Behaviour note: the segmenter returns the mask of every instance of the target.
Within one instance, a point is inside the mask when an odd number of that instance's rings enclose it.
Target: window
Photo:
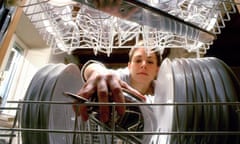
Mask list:
[[[23,50],[20,46],[15,43],[12,48],[10,53],[8,57],[7,63],[4,68],[2,73],[1,74],[0,92],[0,95],[2,99],[2,103],[1,106],[5,106],[7,100],[11,94],[11,90],[12,91],[16,90],[14,88],[17,83],[17,79],[19,76],[18,72],[21,67],[22,63],[23,55]]]

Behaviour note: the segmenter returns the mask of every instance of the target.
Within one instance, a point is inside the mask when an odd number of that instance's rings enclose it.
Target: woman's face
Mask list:
[[[146,52],[144,48],[136,48],[136,49],[133,54],[132,57],[131,61],[128,64],[129,72],[130,70],[131,79],[136,82],[148,83],[155,79],[156,76],[158,72],[159,68],[157,65],[157,58],[155,54],[153,53],[152,52],[149,56]]]

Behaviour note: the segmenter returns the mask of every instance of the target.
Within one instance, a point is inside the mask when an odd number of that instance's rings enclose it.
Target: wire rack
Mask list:
[[[205,42],[199,40],[200,35],[194,32],[190,27],[186,27],[168,19],[162,22],[160,29],[152,26],[140,24],[136,22],[125,20],[100,11],[92,7],[92,1],[75,1],[65,0],[61,1],[49,0],[29,0],[26,4],[22,6],[25,14],[42,36],[42,37],[50,47],[52,47],[54,55],[64,52],[72,53],[70,52],[76,49],[81,49],[90,48],[97,54],[98,52],[105,53],[109,56],[114,48],[129,48],[141,39],[143,39],[145,46],[151,51],[160,50],[161,52],[165,48],[184,48],[191,52],[198,52],[205,54],[209,47],[212,43],[213,39]],[[221,29],[225,27],[225,21],[230,21],[230,14],[235,13],[236,12],[235,3],[231,0],[200,0],[161,0],[159,1],[148,0],[144,1],[139,1],[165,12],[169,16],[173,16],[180,19],[183,22],[187,22],[202,29],[212,34],[216,35],[221,33]],[[154,23],[154,18],[149,19],[149,15],[144,16],[144,13],[140,13],[143,15],[140,19],[149,24]]]
[[[184,143],[184,138],[187,144],[191,138],[196,142],[201,140],[207,142],[212,141],[212,139],[222,137],[225,139],[229,139],[224,137],[235,138],[233,141],[236,142],[236,137],[239,137],[240,131],[232,130],[210,130],[206,131],[188,130],[183,131],[179,130],[173,131],[162,131],[158,130],[140,131],[129,131],[121,129],[120,131],[117,127],[113,127],[109,126],[111,124],[102,124],[99,120],[92,116],[88,122],[82,122],[79,117],[76,116],[73,121],[74,125],[73,129],[54,129],[46,128],[48,129],[40,128],[24,128],[19,125],[16,125],[16,122],[20,123],[21,121],[19,114],[22,110],[16,107],[15,110],[17,109],[18,113],[16,119],[12,128],[1,128],[1,133],[0,135],[1,139],[5,139],[7,143],[12,144],[20,144],[24,142],[31,142],[40,143],[44,142],[51,143],[69,143],[73,144],[75,143],[94,144],[98,144],[102,143],[107,144],[119,143],[120,142],[128,144],[138,144],[142,143],[140,138],[144,136],[148,136],[154,139],[154,137],[175,137],[175,139],[179,139],[178,142]],[[169,103],[147,104],[126,103],[124,104],[88,103],[87,105],[104,106],[109,105],[113,107],[113,108],[119,105],[131,106],[148,107],[170,107],[174,106],[175,108],[182,107],[199,107],[205,105],[204,107],[214,106],[225,107],[236,107],[236,112],[239,113],[240,111],[239,102],[202,102],[200,103],[196,102],[191,103]],[[73,103],[62,102],[58,101],[45,102],[23,101],[9,101],[9,103],[21,104],[40,105],[59,105],[63,106],[72,105]],[[27,135],[38,139],[28,140],[22,141],[22,135]],[[10,108],[5,108],[5,110],[11,110],[15,109],[12,107]],[[111,126],[116,126],[113,122]],[[206,140],[207,137],[211,140]],[[166,142],[168,140],[161,140]],[[151,140],[147,140],[148,143]],[[159,144],[159,141],[155,142]]]
[[[240,125],[239,121],[240,117],[240,83],[228,66],[221,61],[215,58],[192,58],[187,59],[178,59],[171,61],[167,59],[162,63],[156,85],[159,89],[155,90],[155,101],[152,103],[143,103],[131,95],[128,97],[129,102],[123,103],[101,103],[93,100],[84,103],[79,101],[73,103],[74,100],[69,97],[64,96],[62,92],[75,92],[79,87],[80,82],[77,67],[71,64],[67,66],[61,65],[55,66],[55,71],[61,68],[60,73],[53,74],[54,70],[44,76],[42,72],[46,72],[49,66],[44,67],[40,72],[35,75],[29,87],[24,100],[16,101],[8,101],[8,103],[13,103],[19,106],[12,108],[1,108],[5,109],[17,110],[16,120],[11,128],[0,128],[1,132],[6,130],[6,133],[0,136],[8,138],[12,141],[15,138],[18,143],[31,143],[40,144],[44,143],[51,144],[74,144],[78,143],[87,144],[108,144],[121,143],[130,144],[151,143],[155,144],[164,143],[217,143],[227,144],[232,143],[239,143],[240,139]],[[102,123],[99,119],[98,106],[110,106],[112,112],[109,123]],[[73,106],[84,105],[88,107],[90,116],[88,122],[83,122],[80,116],[76,115],[78,112],[73,110]],[[116,113],[116,106],[127,106],[127,114],[120,118]],[[44,78],[44,83],[41,84],[42,78]],[[53,88],[52,83],[55,83]],[[40,87],[41,92],[38,91]]]

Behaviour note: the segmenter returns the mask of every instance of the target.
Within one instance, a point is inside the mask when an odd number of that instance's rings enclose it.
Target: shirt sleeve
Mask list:
[[[86,82],[86,80],[84,76],[85,68],[86,70],[87,66],[93,63],[96,63],[102,65],[104,67],[106,66],[102,63],[98,61],[94,60],[90,60],[86,62],[82,67],[80,72],[82,80],[84,81],[82,82]]]
[[[116,72],[119,76],[121,80],[127,82],[125,83],[130,84],[130,76],[129,71],[127,67],[123,68],[116,69]]]
[[[130,79],[129,76],[129,71],[127,67],[123,68],[113,69],[108,69],[110,70],[117,74],[120,78],[122,80],[129,84]],[[91,63],[96,63],[102,65],[104,67],[106,67],[104,64],[98,61],[94,60],[90,60],[88,61],[82,66],[81,71],[81,77],[84,82],[86,82],[86,79],[84,77],[84,72],[88,65],[93,64]]]

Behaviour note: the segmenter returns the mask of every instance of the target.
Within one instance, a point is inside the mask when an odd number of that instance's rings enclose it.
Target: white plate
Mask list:
[[[49,100],[53,102],[59,101],[64,102],[73,102],[73,99],[62,94],[65,92],[77,93],[78,91],[81,87],[83,83],[80,75],[80,71],[77,65],[73,64],[69,64],[58,74],[56,83],[52,89],[48,89],[49,93],[51,93]],[[75,114],[72,108],[72,104],[51,104],[49,108],[49,111],[43,111],[46,112],[46,120],[48,120],[47,127],[50,129],[56,130],[73,131],[75,126],[75,118]],[[49,133],[48,136],[49,140],[49,144],[72,144],[74,135],[73,133]],[[79,121],[76,121],[76,123],[79,127],[80,116],[78,119]]]
[[[188,58],[187,61],[189,64],[190,68],[192,72],[193,84],[193,88],[192,86],[193,91],[192,96],[193,94],[193,102],[202,102],[204,97],[206,96],[206,88],[205,84],[203,80],[203,74],[202,74],[198,63],[198,59]],[[193,120],[192,131],[199,131],[201,127],[203,116],[203,110],[202,105],[195,105],[194,108]],[[199,139],[199,136],[192,135],[190,140],[189,143],[193,143]]]
[[[155,95],[155,99],[154,103],[156,104],[161,103],[173,103],[174,101],[174,93],[173,95],[174,89],[173,74],[171,64],[171,60],[167,58],[162,62],[156,82],[155,92],[154,97]],[[168,106],[164,105],[159,105],[154,107],[155,114],[158,121],[158,131],[161,132],[170,132],[172,131],[173,113],[173,106],[169,105]],[[170,142],[171,136],[172,135],[159,135],[155,137],[155,143],[162,143],[166,144]]]
[[[187,63],[185,63],[183,58],[176,60],[176,62],[177,62],[175,66],[176,72],[174,73],[175,77],[177,74],[180,79],[175,79],[176,87],[179,87],[178,91],[176,91],[175,96],[175,102],[186,103],[186,102],[190,102],[192,98],[189,92],[190,92],[192,85],[189,83],[192,83],[192,79],[191,78],[189,79],[190,75],[191,76],[189,72],[187,66],[188,68]],[[179,105],[175,108],[177,108],[177,112],[174,114],[179,116],[177,116],[178,122],[177,120],[178,125],[178,129],[175,130],[182,131],[187,131],[187,130],[190,126],[192,122],[192,117],[191,119],[192,112],[189,112],[193,110],[188,108],[190,107],[186,105]],[[179,135],[178,138],[178,142],[182,142],[187,141],[187,136],[185,135]]]
[[[33,128],[39,130],[43,128],[46,130],[59,130],[66,131],[66,133],[61,133],[41,132],[37,133],[35,132],[27,133],[23,133],[23,143],[27,143],[42,144],[42,143],[51,144],[55,143],[58,144],[72,144],[73,138],[73,133],[68,135],[67,131],[69,130],[74,131],[75,118],[74,120],[75,115],[71,104],[50,104],[52,105],[46,104],[38,105],[40,104],[35,104],[30,107],[29,106],[25,108],[29,112],[22,115],[23,119],[21,120],[29,119],[31,125],[24,124],[23,122],[23,126],[28,126],[28,128]],[[64,91],[75,93],[79,90],[83,83],[80,75],[80,71],[77,65],[73,64],[67,64],[69,65],[61,64],[54,64],[56,65],[47,66],[38,71],[34,77],[29,87],[28,92],[26,96],[26,100],[35,100],[40,102],[43,101],[52,101],[73,102],[73,100],[69,97],[64,96],[63,93]]]
[[[62,63],[58,63],[60,64],[56,64],[54,68],[50,71],[46,77],[46,80],[45,80],[40,93],[39,96],[39,102],[50,101],[51,101],[51,95],[52,95],[51,91],[53,90],[56,83],[59,75],[66,67],[66,65]],[[35,118],[37,122],[35,128],[42,129],[48,129],[48,121],[46,117],[46,116],[49,112],[50,104],[38,104],[37,107],[38,108],[35,115]],[[48,140],[46,138],[47,133],[40,133],[36,139],[35,138],[35,143],[40,143],[38,144],[47,143]]]
[[[25,101],[37,101],[39,100],[39,96],[41,89],[42,86],[46,78],[46,76],[54,67],[54,65],[52,64],[47,64],[38,70],[34,75],[29,85],[24,98]],[[21,119],[21,127],[24,128],[34,128],[36,125],[36,121],[35,117],[37,113],[36,114],[37,109],[36,108],[36,104],[35,104],[25,103],[27,104],[23,104],[22,108]],[[34,136],[30,133],[26,132],[24,134],[23,132],[22,139],[23,143],[32,143],[32,139],[35,135]]]
[[[218,74],[215,70],[215,66],[211,64],[208,60],[208,58],[204,58],[199,61],[200,65],[203,70],[205,80],[207,88],[207,97],[206,102],[218,102],[220,97],[225,97],[222,94],[226,93],[221,89],[223,89],[221,81]],[[204,108],[208,110],[206,110],[204,116],[209,118],[203,120],[205,121],[203,122],[207,123],[205,127],[204,128],[205,131],[219,131],[221,126],[221,115],[223,115],[219,106],[217,105],[210,105],[208,106],[204,106]],[[208,135],[210,136],[205,136],[203,140],[208,143],[220,143],[224,142],[224,140],[222,141],[220,140],[221,136],[215,135],[214,136]]]
[[[200,98],[200,102],[212,102],[215,97],[215,91],[214,82],[212,81],[212,77],[208,69],[204,63],[206,62],[205,58],[200,58],[198,59],[194,59],[193,61],[194,71],[196,74],[197,72],[199,76],[198,80],[199,80],[196,85],[197,85],[199,90],[201,94],[198,98],[199,100]],[[203,131],[209,131],[211,129],[215,129],[217,126],[215,122],[218,114],[216,113],[217,109],[215,106],[207,105],[199,105],[200,112],[199,113],[195,119],[199,121],[198,122],[195,127],[195,130],[200,132]],[[213,141],[209,141],[210,138],[211,140],[216,137],[215,136],[209,135],[206,135],[202,136],[196,136],[194,140],[197,141],[195,140],[199,141],[203,143],[208,143]]]
[[[207,65],[212,76],[216,90],[216,93],[215,100],[212,101],[215,102],[226,102],[228,101],[225,89],[225,85],[220,72],[219,71],[223,69],[217,65],[215,62],[218,60],[216,59],[208,59],[210,58],[206,59],[208,65]],[[218,106],[214,106],[218,109],[217,110],[218,117],[216,117],[216,120],[218,120],[218,128],[215,129],[218,130],[228,130],[229,128],[229,113],[228,106],[220,105]],[[224,138],[222,135],[221,140],[222,141],[220,142],[225,143],[226,139],[222,139]],[[230,98],[229,100],[231,101]]]
[[[234,102],[239,101],[239,95],[240,86],[238,80],[237,80],[235,75],[227,64],[226,64],[221,60],[217,58],[212,57],[208,60],[215,66],[215,70],[219,73],[220,78],[222,82],[225,96],[221,99],[221,102]],[[221,105],[221,110],[222,108],[221,115],[221,121],[223,124],[224,122],[226,126],[223,129],[221,124],[221,130],[232,131],[239,131],[240,129],[240,125],[238,124],[240,120],[240,118],[238,114],[236,112],[236,107],[231,105],[232,106]],[[238,143],[239,141],[239,136],[237,135],[232,135],[234,136],[221,137],[221,139],[220,139],[222,143]]]
[[[216,58],[212,58],[214,57],[210,58],[211,59],[215,59],[214,62],[215,62],[217,66],[218,64],[219,69],[218,69],[221,74],[222,77],[224,82],[225,92],[226,90],[227,99],[234,101],[239,101],[240,97],[239,99],[239,93],[240,95],[239,90],[240,84],[238,79],[234,73],[228,65],[221,60]]]
[[[190,61],[187,60],[189,59],[182,59],[182,63],[184,70],[186,85],[186,102],[191,102],[189,103],[196,102],[196,95],[195,84],[195,80],[191,66]],[[187,131],[193,131],[194,125],[195,116],[199,115],[198,114],[196,110],[194,105],[187,105],[186,107],[185,105],[186,116],[188,116],[184,119],[186,119],[185,123],[186,127],[182,130]],[[191,136],[185,136],[185,141],[189,142]]]

